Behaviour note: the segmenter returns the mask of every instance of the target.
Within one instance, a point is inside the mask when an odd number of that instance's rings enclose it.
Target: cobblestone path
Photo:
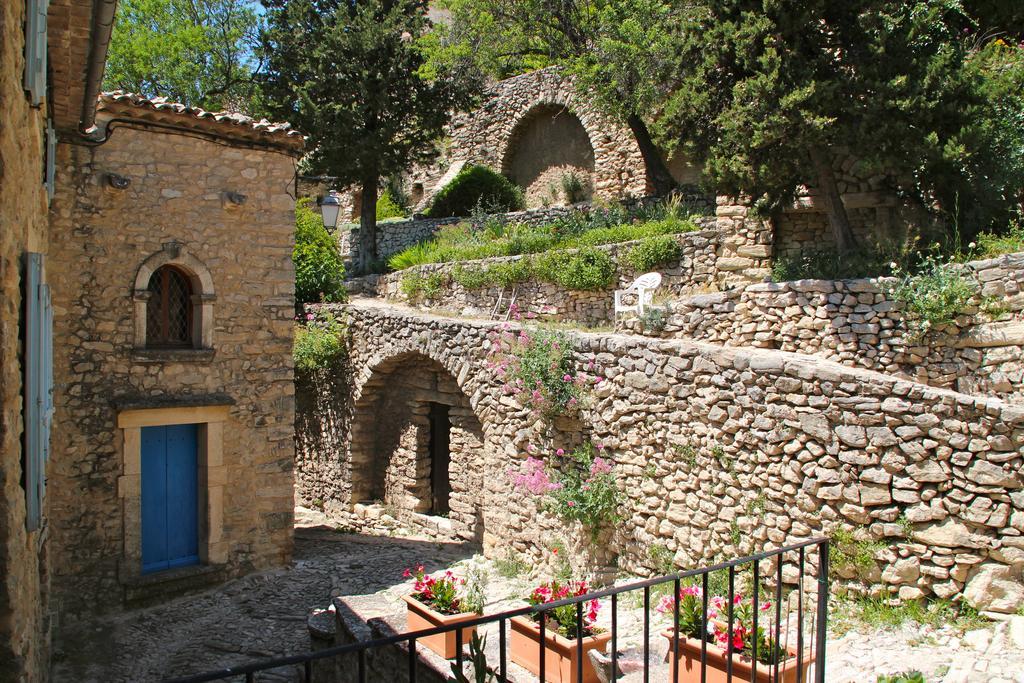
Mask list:
[[[144,682],[203,672],[253,660],[305,652],[310,649],[306,618],[310,608],[328,606],[331,596],[371,594],[402,581],[401,570],[422,557],[431,571],[472,555],[472,548],[421,541],[362,536],[309,528],[297,530],[294,567],[253,574],[204,593],[183,597],[161,605],[92,621],[66,625],[54,639],[54,679],[56,683]],[[283,670],[280,676],[266,675],[259,680],[291,680]]]

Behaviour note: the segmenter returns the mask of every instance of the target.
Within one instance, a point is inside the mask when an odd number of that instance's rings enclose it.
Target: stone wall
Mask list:
[[[608,324],[613,318],[614,290],[628,286],[639,274],[625,262],[624,256],[640,242],[633,241],[596,247],[610,255],[616,264],[617,274],[614,284],[606,290],[590,291],[567,290],[556,283],[534,280],[515,284],[516,304],[520,313],[528,317],[575,321],[590,325]],[[376,293],[390,300],[409,303],[409,298],[402,290],[403,279],[417,276],[426,277],[439,272],[447,283],[439,295],[429,299],[421,297],[412,302],[423,307],[459,311],[469,315],[488,315],[502,296],[502,315],[508,310],[512,289],[493,285],[470,291],[451,278],[458,265],[465,269],[482,268],[538,256],[514,256],[469,261],[458,264],[428,264],[385,275],[376,280]],[[716,252],[718,232],[705,230],[677,235],[682,250],[681,258],[656,269],[664,277],[658,294],[676,296],[697,290],[717,287]]]
[[[0,447],[0,639],[0,681],[33,681],[46,679],[49,639],[47,624],[47,549],[44,531],[27,532],[25,492],[23,486],[21,321],[23,305],[22,276],[24,252],[47,252],[46,196],[43,185],[43,136],[45,108],[32,108],[23,89],[25,2],[4,2],[0,8],[0,122],[0,234]]]
[[[1024,595],[1024,494],[1019,473],[1024,459],[1024,410],[996,399],[973,397],[815,358],[775,350],[735,349],[699,343],[611,335],[575,334],[571,338],[579,366],[592,360],[603,377],[578,418],[560,418],[546,425],[506,393],[488,360],[495,324],[429,317],[364,304],[345,307],[350,329],[350,400],[355,404],[395,361],[415,355],[443,367],[458,386],[483,429],[483,546],[489,557],[514,553],[539,563],[551,560],[553,539],[577,537],[572,547],[593,552],[596,546],[539,510],[535,499],[512,490],[507,471],[523,460],[531,443],[544,452],[588,440],[602,446],[617,468],[623,498],[614,532],[602,548],[617,555],[620,569],[649,571],[650,550],[657,546],[673,554],[677,567],[693,568],[721,556],[733,556],[829,533],[841,526],[872,542],[875,564],[869,569],[836,562],[841,582],[907,598],[929,595],[951,597],[964,592],[979,607],[1013,612]],[[344,475],[352,477],[352,460],[341,440],[337,453]],[[355,418],[371,424],[376,414],[356,410]]]
[[[49,478],[54,599],[63,613],[117,609],[128,599],[158,593],[161,576],[139,583],[139,474],[130,458],[129,430],[120,428],[125,411],[176,410],[186,417],[212,404],[220,405],[227,420],[202,427],[207,440],[200,448],[200,497],[207,499],[200,540],[204,561],[218,579],[290,561],[292,547],[294,428],[294,390],[291,353],[293,322],[294,157],[253,143],[238,143],[125,124],[118,124],[100,146],[59,145],[58,161],[59,190],[52,207],[51,274],[55,315],[55,381],[58,387]],[[202,286],[192,303],[211,313],[197,348],[172,350],[139,347],[139,310],[145,310],[145,282],[138,282],[144,263],[175,262]],[[126,178],[129,186],[116,190],[108,181],[110,173]],[[240,205],[227,199],[230,191],[247,195]]]
[[[451,125],[446,157],[443,164],[414,173],[414,182],[424,185],[424,194],[421,206],[425,206],[442,184],[448,169],[459,163],[483,164],[511,176],[518,168],[529,168],[531,178],[547,167],[570,165],[590,172],[592,163],[591,185],[596,196],[608,199],[616,199],[629,195],[640,197],[649,194],[645,168],[636,139],[628,128],[601,115],[589,101],[577,93],[570,77],[558,67],[549,67],[498,82],[485,94],[483,105],[474,111],[456,116]],[[582,151],[592,162],[578,163],[576,150],[567,148],[561,156],[551,157],[552,146],[532,147],[528,144],[533,138],[527,131],[541,113],[553,113],[558,126],[574,117],[585,132],[591,149]]]
[[[902,305],[886,293],[886,280],[806,281],[757,284],[729,291],[697,295],[668,303],[664,330],[646,330],[636,317],[623,321],[622,329],[657,336],[707,341],[733,346],[751,346],[818,355],[850,366],[861,367],[967,393],[993,395],[1015,400],[1024,398],[1024,254],[1015,254],[966,264],[970,277],[980,283],[980,297],[954,323],[921,337],[908,323]],[[1006,310],[996,323],[978,310],[984,296]]]

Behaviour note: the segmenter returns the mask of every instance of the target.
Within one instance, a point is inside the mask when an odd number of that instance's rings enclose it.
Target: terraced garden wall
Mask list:
[[[903,305],[887,293],[885,279],[835,281],[813,280],[779,283],[761,283],[734,290],[697,295],[670,302],[663,329],[648,329],[635,317],[622,322],[621,329],[657,337],[702,340],[732,346],[751,346],[818,355],[847,365],[870,369],[972,394],[985,394],[1018,400],[1024,399],[1024,254],[1012,254],[964,265],[970,276],[981,285],[975,304],[952,324],[922,336],[909,327]],[[988,315],[978,309],[985,302],[999,310]]]
[[[537,256],[499,257],[458,263],[428,264],[385,275],[377,279],[375,293],[389,300],[415,304],[428,309],[441,309],[479,315],[488,315],[501,295],[503,302],[502,313],[507,311],[514,288],[516,304],[521,314],[527,317],[579,322],[590,325],[607,325],[613,320],[613,291],[625,287],[639,274],[625,262],[624,256],[640,242],[633,241],[596,247],[611,257],[616,267],[615,281],[610,288],[591,291],[573,291],[555,283],[532,279],[506,287],[491,285],[471,290],[460,284],[455,277],[457,269],[476,270],[519,261]],[[676,295],[717,286],[718,273],[715,267],[719,242],[717,231],[703,230],[676,236],[682,252],[679,258],[657,269],[663,276],[662,291]],[[426,278],[438,276],[441,286],[435,294],[420,293],[412,298],[403,288],[403,280],[412,277]]]
[[[452,477],[481,482],[474,504],[485,552],[492,557],[515,553],[539,566],[556,561],[552,549],[560,544],[572,559],[594,570],[613,564],[628,570],[655,570],[654,556],[668,554],[678,567],[696,567],[715,557],[732,556],[845,529],[858,545],[838,547],[835,565],[845,584],[905,597],[965,595],[982,608],[1013,612],[1024,598],[1024,491],[1021,486],[1024,445],[1024,409],[993,398],[971,396],[809,356],[768,349],[736,349],[709,344],[618,335],[576,334],[571,339],[579,365],[592,360],[603,377],[577,417],[543,422],[506,392],[488,359],[497,325],[403,312],[384,306],[355,305],[336,309],[349,320],[349,362],[344,394],[334,397],[348,421],[334,440],[298,450],[297,469],[301,474],[329,466],[339,473],[339,498],[323,504],[351,512],[360,501],[344,494],[358,490],[368,457],[387,469],[409,467],[401,451],[377,444],[371,451],[345,435],[381,423],[382,392],[399,391],[400,384],[387,381],[399,363],[441,368],[458,389],[481,429],[473,459],[452,455]],[[622,497],[618,521],[598,543],[540,509],[537,499],[513,489],[508,471],[522,463],[531,444],[540,451],[571,447],[587,440],[604,446],[604,454],[614,462]],[[383,501],[404,522],[415,523],[418,513],[397,497]],[[374,521],[352,514],[353,525],[372,525]],[[434,519],[437,537],[450,532]],[[793,583],[798,577],[786,568],[784,579]],[[480,468],[463,474],[458,467]]]

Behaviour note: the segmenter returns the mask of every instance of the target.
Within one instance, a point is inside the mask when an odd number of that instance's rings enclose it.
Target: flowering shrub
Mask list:
[[[613,473],[613,462],[597,454],[604,448],[587,443],[569,454],[559,448],[547,462],[534,456],[535,446],[528,446],[529,455],[521,468],[509,472],[513,485],[517,490],[536,496],[544,496],[542,506],[567,521],[579,521],[594,533],[615,520],[619,494]]]
[[[556,579],[535,587],[527,598],[527,602],[532,606],[558,601],[587,594],[590,590],[588,583],[582,580],[561,582]],[[552,628],[567,638],[577,638],[577,607],[575,603],[551,609],[547,613],[546,628]],[[600,631],[594,626],[600,607],[599,601],[595,599],[583,603],[582,637],[588,637]],[[531,617],[539,623],[539,616],[535,614]]]
[[[550,418],[558,415],[575,413],[579,410],[588,388],[603,381],[602,377],[574,371],[571,346],[566,337],[556,332],[526,329],[516,332],[506,327],[490,336],[493,350],[489,359],[489,365],[503,381],[503,391],[507,394],[515,394],[534,414]],[[592,360],[585,369],[592,372],[594,365]]]
[[[413,590],[412,596],[438,613],[448,615],[460,613],[467,609],[462,591],[465,581],[454,576],[451,571],[446,570],[440,578],[435,578],[425,574],[423,565],[418,565],[413,568],[407,568],[403,573],[403,577],[411,579]]]
[[[754,605],[742,595],[737,593],[733,597],[732,614],[732,643],[729,642],[729,612],[728,599],[721,596],[714,596],[709,599],[707,616],[708,628],[705,640],[714,641],[721,649],[737,652],[748,657],[756,650],[758,662],[772,664],[783,661],[788,655],[772,636],[770,627],[766,628],[773,604],[767,600],[756,607],[761,614],[756,632],[753,627]],[[681,635],[691,638],[702,639],[701,628],[702,605],[701,590],[699,586],[683,586],[679,593],[679,618],[677,624]],[[674,613],[676,598],[669,595],[663,597],[656,607],[657,612],[670,615]]]

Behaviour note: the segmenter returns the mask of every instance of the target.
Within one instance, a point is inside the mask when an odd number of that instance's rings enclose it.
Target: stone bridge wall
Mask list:
[[[636,317],[622,322],[623,330],[668,338],[681,338],[739,346],[770,348],[820,356],[848,365],[870,369],[972,394],[989,394],[1019,401],[1024,396],[1024,254],[1014,254],[966,264],[967,273],[980,284],[980,298],[953,324],[919,339],[909,332],[902,304],[892,299],[885,291],[885,280],[807,281],[755,284],[742,289],[693,296],[668,303],[664,330],[645,329]],[[985,297],[1005,310],[996,323],[977,309]]]
[[[483,504],[480,509],[485,553],[495,557],[514,552],[540,564],[550,560],[553,539],[581,537],[538,508],[534,499],[512,490],[507,471],[523,461],[529,443],[544,449],[567,448],[586,440],[602,445],[616,466],[623,495],[621,518],[604,547],[618,556],[619,568],[651,571],[651,550],[658,546],[673,553],[676,566],[692,568],[720,556],[733,556],[825,534],[841,526],[876,544],[871,547],[878,564],[860,570],[837,561],[836,572],[853,584],[910,598],[923,595],[954,596],[964,591],[980,607],[1012,612],[1024,596],[1020,582],[1024,559],[1024,498],[1020,474],[1024,449],[1024,410],[996,399],[973,397],[819,359],[773,350],[731,349],[707,344],[611,335],[578,334],[572,337],[579,364],[592,360],[605,378],[577,419],[560,418],[547,427],[505,393],[487,360],[495,325],[403,313],[385,307],[351,306],[340,309],[348,318],[350,345],[348,394],[337,399],[348,406],[359,402],[368,383],[395,358],[415,355],[439,364],[453,377],[482,426]],[[299,453],[298,471],[325,462],[340,463],[341,477],[352,476],[346,441],[341,433],[332,450]],[[376,415],[356,413],[356,419],[374,421]],[[350,509],[351,501],[339,500],[336,507]]]

